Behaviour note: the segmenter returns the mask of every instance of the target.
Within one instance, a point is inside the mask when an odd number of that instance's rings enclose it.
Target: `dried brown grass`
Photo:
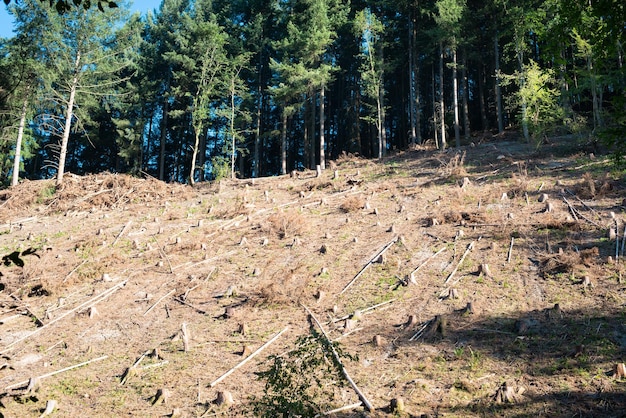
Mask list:
[[[352,196],[347,196],[339,207],[342,212],[347,213],[356,212],[363,209],[365,204],[365,201],[363,197],[359,195],[350,195]]]
[[[308,230],[308,226],[307,219],[300,213],[294,210],[289,210],[287,211],[277,212],[268,217],[269,228],[272,232],[277,234],[280,239],[283,239],[301,235]]]

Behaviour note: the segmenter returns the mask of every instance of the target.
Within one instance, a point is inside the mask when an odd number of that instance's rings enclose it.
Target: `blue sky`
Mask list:
[[[0,37],[8,38],[13,36],[13,25],[12,16],[8,13],[7,8],[4,4],[4,2],[0,2]],[[144,14],[149,10],[158,9],[162,0],[129,0],[132,2],[131,11],[138,11]]]

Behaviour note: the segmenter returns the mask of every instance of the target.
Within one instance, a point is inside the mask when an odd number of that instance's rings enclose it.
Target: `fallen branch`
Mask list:
[[[162,301],[169,296],[175,292],[176,292],[176,289],[173,289],[165,295],[160,298],[143,314],[144,316],[148,314],[150,312]]]
[[[193,309],[199,313],[206,315],[207,313],[207,312],[181,299],[177,297],[173,299],[174,300]]]
[[[285,332],[290,328],[288,326],[278,333],[271,339],[264,344],[254,352],[252,353],[242,361],[214,381],[210,383],[209,387],[213,387],[215,386],[235,371],[244,365],[253,358],[275,341]]]
[[[130,226],[132,222],[132,220],[129,220],[118,235],[117,236],[112,244],[112,246],[114,246],[123,234]]]
[[[410,273],[409,277],[411,277],[416,273],[425,265],[431,260],[433,259],[447,248],[445,247],[442,248],[434,254],[429,257],[424,261],[416,268]]]
[[[393,244],[397,242],[399,236],[397,236],[382,248],[374,257],[369,260],[366,264],[357,274],[343,289],[339,294],[340,295],[344,293],[364,272],[364,271],[383,255]]]
[[[98,295],[90,299],[76,307],[64,313],[58,317],[32,332],[15,341],[3,348],[0,354],[4,354],[11,350],[14,346],[39,333],[69,315],[85,308],[93,305],[105,299],[117,290],[124,286],[128,281],[124,281],[102,292]]]
[[[599,228],[603,228],[599,224],[592,220],[587,217],[579,211],[572,206],[567,199],[563,196],[562,197],[562,198],[567,205],[575,220],[578,220],[578,216],[579,216],[588,222]]]
[[[71,366],[36,377],[35,380],[40,380],[49,377],[71,370],[81,367],[88,364],[106,359],[109,355],[106,355],[90,360]],[[31,379],[13,384],[6,387],[5,386],[5,390],[15,389],[28,384]]]
[[[363,405],[363,402],[359,401],[359,402],[352,404],[348,405],[335,409],[325,412],[321,415],[326,416],[333,415],[337,413],[355,409]],[[319,414],[315,416],[318,417],[320,416]]]
[[[379,307],[393,302],[397,300],[396,298],[383,302],[377,304],[361,310],[358,311],[362,314],[363,314],[369,311],[371,311]],[[339,322],[343,320],[349,319],[352,315],[346,315],[346,316],[332,320],[332,322]],[[331,322],[327,322],[328,325]]]
[[[372,412],[374,409],[371,404],[352,379],[348,373],[333,345],[322,325],[317,319],[313,313],[306,306],[302,305],[307,312],[318,327],[331,348],[335,360],[340,367],[341,371],[343,375],[349,383],[363,404],[366,410]]]
[[[465,258],[473,248],[476,241],[472,241],[469,245],[454,269],[449,275],[443,284],[447,284],[452,278],[457,271],[459,267],[463,262]],[[480,236],[479,239],[480,241]]]

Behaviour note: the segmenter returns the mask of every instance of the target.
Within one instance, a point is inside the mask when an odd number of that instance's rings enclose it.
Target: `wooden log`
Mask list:
[[[467,247],[466,251],[464,253],[454,269],[449,275],[443,284],[447,284],[452,278],[457,271],[459,267],[462,263],[466,257],[473,248],[475,244],[475,241],[472,241]]]
[[[39,418],[42,418],[53,413],[57,406],[57,401],[53,399],[46,401],[46,406]]]

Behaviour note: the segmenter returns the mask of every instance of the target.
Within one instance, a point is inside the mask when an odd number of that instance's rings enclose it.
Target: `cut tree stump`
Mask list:
[[[171,395],[170,391],[168,389],[162,388],[164,389],[158,389],[153,399],[152,406],[157,405],[162,403],[166,405]]]
[[[499,404],[506,403],[518,403],[521,399],[521,395],[525,392],[525,388],[521,386],[516,390],[513,387],[511,383],[505,381],[498,389],[495,394],[493,398],[495,402]]]
[[[401,398],[392,398],[390,402],[389,407],[389,411],[393,413],[400,413],[404,412],[405,408],[404,400]]]
[[[614,376],[618,379],[620,380],[626,378],[626,365],[623,363],[619,363],[615,365],[614,370]]]
[[[224,406],[228,407],[234,404],[233,396],[231,392],[227,391],[220,391],[217,393],[217,397],[214,402],[214,403],[219,406]]]
[[[479,270],[479,274],[488,278],[492,278],[493,277],[488,264],[481,264]]]
[[[372,340],[372,344],[377,347],[381,347],[383,344],[383,338],[379,335],[375,335]]]

